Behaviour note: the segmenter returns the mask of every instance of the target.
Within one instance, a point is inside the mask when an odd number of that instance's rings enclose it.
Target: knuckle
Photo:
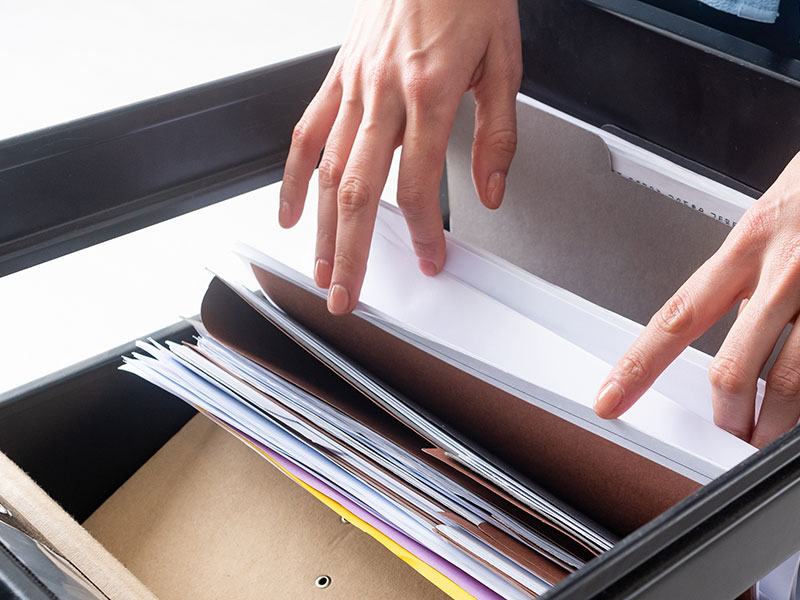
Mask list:
[[[419,238],[415,238],[412,243],[417,257],[435,259],[441,252],[439,243],[435,240]]]
[[[343,63],[340,72],[340,77],[343,83],[343,88],[351,90],[358,89],[365,80],[365,76],[363,72],[363,66],[360,61],[350,60]]]
[[[661,332],[671,335],[685,333],[691,329],[694,319],[694,311],[693,304],[688,292],[681,290],[672,297],[654,316],[653,323]]]
[[[636,352],[629,352],[620,361],[617,367],[617,371],[620,378],[629,384],[637,385],[646,382],[649,377],[649,370],[641,355]]]
[[[300,184],[300,180],[295,173],[287,169],[286,169],[283,175],[282,180],[282,186],[287,188],[291,188]]]
[[[335,60],[322,83],[317,94],[318,97],[323,97],[333,93],[341,92],[343,88],[342,81],[342,67]]]
[[[767,377],[766,384],[767,394],[779,400],[794,401],[800,399],[800,369],[785,362],[776,362]]]
[[[368,115],[361,122],[360,132],[365,136],[371,136],[380,137],[382,133],[385,133],[386,129],[386,124],[375,115]]]
[[[774,210],[756,205],[755,209],[748,212],[737,226],[739,229],[739,236],[743,242],[751,245],[755,243],[760,247],[769,239],[777,224],[777,216]]]
[[[318,172],[319,182],[323,187],[338,187],[342,177],[343,171],[338,162],[328,155],[325,155],[320,163]]]
[[[350,279],[358,273],[360,265],[352,256],[341,251],[337,251],[334,257],[334,264],[333,271],[338,274],[343,274],[345,279]]]
[[[404,84],[409,101],[416,106],[429,106],[439,97],[439,84],[434,77],[424,72],[416,70],[406,75]]]
[[[419,184],[412,182],[405,182],[398,187],[397,194],[397,201],[407,221],[418,221],[423,219],[426,215],[428,202]]]
[[[712,387],[725,394],[732,395],[737,395],[746,390],[749,384],[745,370],[741,367],[740,362],[733,358],[725,356],[717,356],[712,362],[708,372],[708,376]]]
[[[500,74],[502,80],[507,82],[514,87],[518,87],[523,75],[523,68],[521,58],[515,56],[515,59],[504,61]]]
[[[403,70],[403,85],[410,101],[415,104],[425,104],[430,98],[433,87],[434,78],[430,66],[430,60],[426,52],[415,50],[406,55],[405,66]]]
[[[309,135],[309,125],[305,117],[304,117],[299,120],[293,129],[292,138],[292,144],[299,148],[307,147]]]
[[[405,53],[403,62],[406,66],[406,72],[412,74],[418,73],[420,74],[424,74],[429,72],[432,64],[434,64],[434,58],[428,49],[415,48]]]
[[[516,151],[517,143],[517,133],[516,128],[512,123],[505,122],[496,123],[486,129],[486,134],[477,138],[476,143],[496,153],[513,156]]]
[[[343,180],[338,191],[338,203],[341,213],[345,216],[349,216],[358,214],[364,211],[369,206],[371,195],[368,185],[360,179],[354,178]]]
[[[363,105],[362,98],[357,94],[351,92],[343,95],[340,105],[340,111],[344,113],[350,113],[354,115],[360,115],[363,110]]]
[[[405,67],[402,74],[403,82],[409,101],[413,104],[427,106],[438,96],[441,89],[442,82],[446,80],[446,74],[433,66],[431,58],[427,52],[417,50],[409,53],[405,61]]]
[[[318,230],[316,238],[317,248],[319,252],[329,249],[335,248],[336,238],[334,234],[326,230]]]

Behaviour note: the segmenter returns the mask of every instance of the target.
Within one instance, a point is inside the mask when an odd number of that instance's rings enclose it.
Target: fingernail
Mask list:
[[[281,201],[279,209],[279,224],[283,227],[288,227],[291,217],[291,207],[288,201]]]
[[[496,208],[500,206],[503,198],[505,187],[505,175],[500,172],[495,172],[490,175],[487,186],[487,199],[491,208]]]
[[[336,284],[331,287],[328,299],[328,308],[331,313],[336,314],[343,314],[348,312],[350,301],[350,296],[346,288],[340,284]]]
[[[597,415],[603,418],[609,418],[620,404],[623,398],[623,388],[614,380],[610,381],[601,389],[596,398],[593,407]]]
[[[329,286],[332,274],[332,268],[330,263],[326,260],[322,259],[318,259],[315,264],[314,275],[315,281],[319,287],[325,288]]]
[[[423,259],[419,259],[418,263],[421,271],[427,276],[433,276],[437,274],[438,270],[435,264],[431,261]]]

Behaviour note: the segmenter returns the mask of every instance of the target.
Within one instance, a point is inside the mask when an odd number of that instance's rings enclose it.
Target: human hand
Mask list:
[[[800,329],[793,328],[767,377],[765,394],[758,421],[754,424],[756,387],[759,375],[786,325],[794,320],[800,308],[800,157],[798,153],[769,189],[745,214],[716,253],[702,265],[651,320],[633,345],[612,369],[596,398],[594,411],[603,418],[616,418],[632,406],[681,351],[740,301],[739,315],[709,368],[715,424],[760,448],[796,425],[800,416]]]
[[[466,89],[473,88],[477,107],[472,162],[473,181],[482,203],[491,209],[499,206],[505,190],[505,178],[516,147],[515,97],[521,80],[520,32],[516,0],[361,0],[347,38],[323,84],[295,128],[280,193],[279,221],[282,227],[293,227],[301,216],[310,177],[325,146],[319,166],[319,202],[314,278],[319,287],[329,287],[328,308],[334,315],[353,311],[361,291],[380,194],[385,184],[394,150],[402,144],[398,183],[397,202],[405,217],[421,271],[430,276],[440,272],[445,260],[445,244],[438,196],[448,138],[460,100]]]

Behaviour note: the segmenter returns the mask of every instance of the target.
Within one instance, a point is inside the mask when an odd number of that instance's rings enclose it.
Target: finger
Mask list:
[[[766,388],[761,410],[750,443],[756,447],[761,448],[795,426],[800,418],[800,330],[793,327],[767,377]]]
[[[786,300],[778,302],[770,298],[759,288],[749,301],[731,328],[709,369],[709,376],[712,386],[712,403],[714,411],[714,422],[720,427],[745,440],[750,440],[753,431],[755,410],[755,399],[759,374],[772,351],[781,333],[794,313],[794,307]]]
[[[742,312],[746,306],[749,300],[748,298],[743,298],[740,302],[737,311],[737,319]]]
[[[434,275],[442,269],[445,259],[445,243],[439,198],[439,192],[449,134],[455,117],[458,102],[454,100],[437,108],[425,105],[409,108],[399,169],[397,201],[406,221],[420,269],[427,275]]]
[[[474,139],[472,153],[472,174],[476,190],[481,201],[488,208],[495,209],[500,206],[505,191],[506,179],[517,146],[516,98],[521,78],[521,63],[517,59],[519,48],[515,51],[507,51],[502,42],[490,42],[484,61],[482,76],[473,89],[476,103]]]
[[[332,281],[328,297],[328,310],[334,314],[345,314],[351,312],[358,302],[367,262],[380,194],[386,181],[402,120],[402,110],[397,106],[378,109],[366,108],[365,117],[358,132],[338,190],[337,205],[337,228]]]
[[[319,194],[317,232],[314,276],[316,284],[323,288],[329,288],[332,275],[335,247],[337,218],[337,193],[346,164],[361,121],[363,110],[360,98],[343,102],[326,144],[318,171]]]
[[[326,82],[306,109],[293,131],[292,140],[284,171],[280,192],[279,224],[285,228],[294,226],[300,218],[307,193],[308,183],[318,162],[321,152],[338,112],[341,95],[341,85]]]
[[[717,255],[713,256],[692,275],[676,293],[653,317],[631,347],[615,365],[601,387],[595,400],[594,409],[599,416],[605,418],[616,418],[630,408],[653,383],[658,376],[685,348],[725,314],[740,297],[746,282],[744,270],[736,268],[736,264]]]

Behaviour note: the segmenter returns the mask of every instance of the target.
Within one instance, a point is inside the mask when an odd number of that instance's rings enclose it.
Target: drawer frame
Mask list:
[[[0,276],[280,180],[292,129],[335,58],[333,49],[0,142],[0,194],[7,213],[25,215],[24,226],[0,220]],[[800,548],[800,430],[795,429],[635,532],[544,595],[545,599],[735,597]],[[152,387],[138,388],[132,378],[117,371],[120,354],[133,350],[130,344],[0,396],[0,448],[32,474],[50,494],[79,519],[87,516],[192,416],[191,408]],[[746,189],[763,189],[773,172],[762,164],[756,171],[736,172],[737,162],[707,160],[713,167],[699,166],[727,183],[738,180]],[[581,11],[595,11],[674,42],[677,37],[613,12],[617,4],[610,2],[578,2]],[[554,82],[535,83],[532,78],[538,71],[527,68],[522,90],[551,102],[557,95]],[[781,98],[795,101],[799,88],[791,73],[765,74],[767,86],[782,85]],[[718,48],[712,52],[691,40],[684,42],[686,57],[695,52],[707,62],[728,60]],[[55,225],[36,213],[55,203],[73,208]],[[186,325],[178,324],[153,335],[158,339],[185,339],[192,334]],[[30,435],[32,423],[50,423],[54,439],[42,441]],[[754,67],[763,75],[763,67],[738,60],[731,68],[731,82]],[[135,445],[128,452],[114,451],[112,437]],[[572,102],[556,101],[557,107],[583,117]],[[771,156],[773,162],[789,151],[783,141]],[[92,432],[110,426],[111,435],[100,441]],[[800,118],[793,112],[790,130],[800,130]],[[113,407],[97,395],[116,393]],[[74,427],[73,433],[59,437],[56,428]],[[94,458],[99,444],[105,454],[102,465]],[[158,419],[130,418],[147,410]],[[592,120],[604,127],[603,115],[593,111]],[[698,157],[688,156],[683,162],[697,166]],[[646,138],[647,132],[632,132]]]

